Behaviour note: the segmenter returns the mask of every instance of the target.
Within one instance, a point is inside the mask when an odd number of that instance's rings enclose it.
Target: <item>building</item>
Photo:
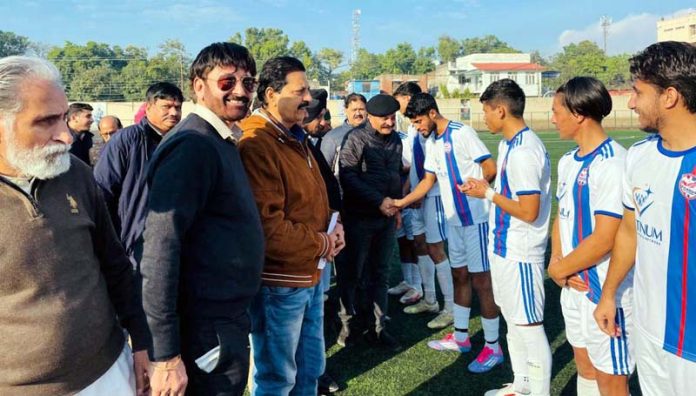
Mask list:
[[[667,19],[663,18],[657,22],[657,42],[668,41],[681,41],[696,44],[696,12],[691,12],[688,14]]]
[[[380,81],[375,79],[371,80],[351,80],[346,82],[346,92],[351,93],[355,93],[362,94],[368,100],[372,97],[380,93]]]
[[[500,79],[507,78],[515,80],[525,92],[526,96],[534,97],[542,95],[542,78],[541,74],[545,69],[541,65],[531,62],[531,55],[523,53],[489,53],[487,54],[475,54],[459,57],[453,62],[438,66],[432,76],[428,81],[428,87],[432,90],[444,84],[450,93],[468,91],[474,94],[481,94],[489,84]]]
[[[427,79],[426,75],[396,74],[380,74],[373,79],[379,81],[379,89],[391,95],[397,88],[400,84],[407,82],[414,82],[418,84],[423,91],[427,91]]]

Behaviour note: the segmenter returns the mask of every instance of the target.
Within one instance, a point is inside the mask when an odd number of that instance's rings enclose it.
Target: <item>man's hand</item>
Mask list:
[[[383,199],[383,201],[379,208],[382,213],[383,214],[388,217],[392,217],[394,214],[398,209],[394,204],[394,200],[388,197]]]
[[[567,286],[577,291],[581,292],[585,292],[589,291],[589,289],[585,281],[583,281],[581,277],[576,274],[571,276],[566,279],[566,286]]]
[[[486,191],[490,188],[490,184],[486,180],[480,179],[469,178],[466,183],[458,186],[459,190],[463,193],[467,195],[475,198],[484,199]]]
[[[611,337],[616,337],[620,335],[620,328],[616,327],[615,323],[616,305],[613,296],[609,297],[602,296],[594,312],[594,317],[599,327],[603,332]]]
[[[184,396],[185,391],[188,381],[184,364],[179,355],[167,361],[161,362],[151,362],[149,371],[150,377],[151,395],[156,396]]]
[[[340,252],[345,246],[345,236],[343,227],[341,223],[337,223],[334,229],[329,235],[329,239],[330,243],[333,243],[330,248],[325,257],[328,261],[333,261],[334,259]]]
[[[567,277],[559,277],[556,272],[557,269],[560,264],[562,257],[558,255],[552,255],[549,261],[549,265],[547,271],[549,276],[558,286],[562,288],[567,286]]]
[[[133,353],[134,370],[136,381],[136,386],[137,396],[146,396],[150,395],[150,386],[149,379],[147,371],[150,363],[146,350],[141,350]]]

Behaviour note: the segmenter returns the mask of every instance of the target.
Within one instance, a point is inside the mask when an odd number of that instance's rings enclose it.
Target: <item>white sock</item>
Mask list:
[[[529,383],[527,361],[527,351],[521,336],[517,330],[519,327],[508,321],[507,344],[512,368],[514,376],[514,388],[517,393],[529,393],[530,390]]]
[[[410,263],[405,262],[401,262],[401,267],[403,279],[404,282],[410,285],[410,280],[411,276],[410,272],[411,270]]]
[[[453,285],[452,273],[449,260],[445,259],[444,261],[435,265],[438,281],[444,300],[444,308],[449,312],[453,313],[454,298]]]
[[[418,256],[418,265],[424,291],[424,296],[427,303],[431,304],[436,302],[435,285],[435,266],[433,261],[428,254],[422,256]]]
[[[552,359],[550,347],[545,333],[543,325],[537,325],[535,326],[517,326],[518,331],[522,337],[527,350],[527,362],[531,392],[535,396],[546,396],[550,394],[550,387]]]
[[[453,316],[454,316],[455,340],[459,342],[465,342],[468,337],[468,327],[471,308],[459,305],[455,303],[454,305]]]
[[[587,379],[578,375],[577,378],[577,396],[600,396],[600,392],[596,380]]]
[[[410,269],[410,274],[411,278],[409,283],[419,294],[423,294],[421,274],[419,269],[418,264],[413,263],[409,263]]]
[[[481,316],[481,321],[485,340],[487,345],[495,351],[499,351],[499,345],[498,341],[499,337],[499,316],[492,319],[487,319]]]

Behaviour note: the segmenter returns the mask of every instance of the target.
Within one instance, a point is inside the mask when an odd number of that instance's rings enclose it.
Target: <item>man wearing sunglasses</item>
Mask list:
[[[150,376],[153,395],[242,395],[246,385],[249,365],[249,342],[250,321],[247,312],[252,298],[258,291],[264,252],[263,232],[248,180],[243,168],[232,130],[237,122],[246,116],[255,85],[256,64],[247,48],[231,43],[214,43],[203,49],[192,63],[189,76],[196,103],[193,112],[168,133],[151,158],[148,171],[149,198],[144,239],[144,252],[141,264],[143,303],[152,335]]]

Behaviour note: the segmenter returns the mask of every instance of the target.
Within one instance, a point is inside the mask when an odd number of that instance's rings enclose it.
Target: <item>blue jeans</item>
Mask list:
[[[298,288],[263,286],[252,303],[250,310],[252,321],[252,339],[255,368],[252,389],[252,396],[316,395],[319,376],[324,372],[325,361],[323,325],[323,290],[321,285],[308,288]]]
[[[331,283],[332,268],[332,264],[331,262],[327,262],[325,267],[323,268],[322,273],[320,279],[319,287],[321,288],[323,293],[327,293],[330,289]]]

